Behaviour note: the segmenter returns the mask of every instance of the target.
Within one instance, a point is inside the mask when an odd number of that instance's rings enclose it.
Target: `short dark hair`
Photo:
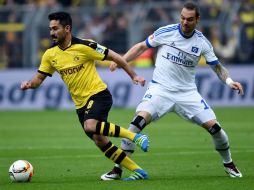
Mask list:
[[[188,1],[184,4],[183,8],[185,8],[189,10],[195,10],[196,14],[196,18],[198,18],[200,15],[200,10],[197,4],[198,3],[196,3],[192,1]]]
[[[65,26],[69,25],[72,30],[72,19],[69,13],[63,12],[55,12],[48,15],[48,17],[49,21],[54,20],[59,20],[59,22],[62,26],[66,27]]]

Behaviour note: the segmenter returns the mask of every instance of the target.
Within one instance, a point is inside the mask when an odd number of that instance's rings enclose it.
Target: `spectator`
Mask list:
[[[242,5],[239,11],[240,29],[240,33],[239,37],[240,45],[239,49],[240,51],[239,57],[241,62],[248,62],[248,60],[253,62],[254,60],[254,35],[254,3],[249,0],[244,0],[246,1],[243,1]]]
[[[116,19],[111,16],[108,16],[106,20],[106,28],[104,34],[104,39],[103,44],[111,49],[120,53],[124,53],[127,49],[127,40],[128,36],[127,31],[127,24],[128,26],[127,18],[123,15],[119,15],[121,16],[117,16]]]
[[[6,35],[5,49],[7,57],[8,57],[8,66],[9,68],[13,68],[22,67],[22,51],[21,40],[20,42],[21,37],[19,37],[18,38],[17,33],[13,32],[7,32]]]

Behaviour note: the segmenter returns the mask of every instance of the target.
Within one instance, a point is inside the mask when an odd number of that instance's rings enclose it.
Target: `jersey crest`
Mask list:
[[[197,47],[192,46],[191,52],[196,53],[198,53],[199,48]]]

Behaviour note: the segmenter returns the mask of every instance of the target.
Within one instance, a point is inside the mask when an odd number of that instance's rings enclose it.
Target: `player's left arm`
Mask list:
[[[32,79],[28,81],[24,81],[21,83],[20,87],[22,90],[33,89],[38,88],[40,86],[47,76],[43,74],[38,72]]]
[[[243,95],[244,95],[244,91],[242,85],[238,82],[233,81],[230,77],[228,70],[220,63],[219,63],[215,65],[211,65],[211,67],[217,75],[219,79],[229,86],[231,88],[235,90],[238,90],[238,94]]]
[[[106,59],[107,60],[115,62],[118,66],[125,70],[126,73],[130,76],[133,81],[134,84],[140,84],[142,86],[146,85],[145,84],[145,79],[142,77],[137,75],[135,72],[127,62],[118,54],[112,50],[108,49],[108,53]]]

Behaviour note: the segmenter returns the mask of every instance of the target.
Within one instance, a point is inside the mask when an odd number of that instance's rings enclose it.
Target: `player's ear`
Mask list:
[[[200,18],[200,17],[199,15],[196,19],[197,23],[198,24],[199,24]]]
[[[65,30],[70,32],[71,30],[71,26],[70,25],[66,25],[65,28]]]

